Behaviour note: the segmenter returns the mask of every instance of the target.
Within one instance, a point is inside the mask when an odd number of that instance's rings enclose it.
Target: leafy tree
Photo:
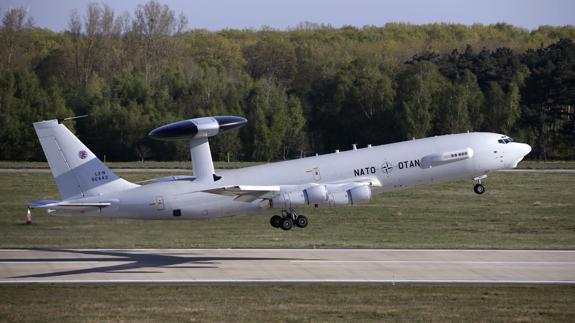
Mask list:
[[[131,32],[141,53],[144,74],[146,82],[150,82],[156,79],[161,70],[167,65],[171,56],[170,50],[172,46],[170,36],[176,32],[182,32],[186,26],[186,18],[182,14],[177,19],[174,12],[166,5],[161,5],[159,2],[152,0],[143,5],[139,5],[136,9]]]
[[[269,160],[297,157],[303,153],[326,152],[354,145],[376,144],[435,134],[477,130],[505,132],[531,144],[535,151],[530,155],[539,158],[575,158],[574,26],[541,26],[533,32],[506,24],[482,25],[388,23],[384,26],[344,27],[305,23],[284,32],[265,27],[258,30],[186,30],[186,17],[155,1],[148,1],[131,13],[117,13],[104,3],[88,5],[83,13],[72,12],[67,32],[56,32],[34,27],[25,9],[19,8],[3,11],[0,32],[0,151],[0,159],[43,159],[31,126],[31,122],[63,116],[88,114],[92,116],[73,124],[78,136],[99,154],[113,160],[154,159],[189,159],[187,144],[149,140],[146,135],[150,129],[180,119],[211,115],[245,115],[250,121],[242,130],[211,138],[213,158],[220,159]]]
[[[278,35],[271,34],[260,39],[254,44],[245,48],[244,54],[247,64],[247,68],[251,76],[255,79],[263,77],[273,78],[279,80],[290,80],[295,71],[295,67],[296,59],[294,46],[286,39]]]
[[[573,107],[575,103],[575,43],[570,39],[563,39],[549,47],[527,51],[522,57],[523,62],[528,66],[531,72],[527,78],[525,90],[522,99],[525,103],[523,111],[523,124],[527,128],[528,140],[534,144],[534,153],[540,158],[573,156],[575,136],[574,114]],[[552,144],[564,147],[562,151],[553,152]]]
[[[436,65],[427,61],[422,61],[411,65],[398,76],[398,88],[396,101],[398,106],[403,132],[406,138],[420,138],[429,135],[432,128],[432,122],[438,101],[438,97],[443,89],[446,85],[447,80],[440,74]]]
[[[345,66],[333,76],[327,76],[317,84],[311,95],[311,102],[316,107],[312,112],[309,125],[313,130],[314,148],[318,151],[328,151],[345,147],[349,147],[353,144],[366,145],[371,143],[375,144],[387,141],[392,134],[394,121],[393,102],[395,95],[395,83],[388,73],[364,60],[356,60]]]
[[[520,113],[519,100],[519,93],[518,86],[513,83],[512,82],[510,91],[507,93],[504,92],[499,84],[494,82],[490,82],[489,87],[485,95],[486,99],[484,105],[485,117],[483,129],[500,133],[510,133]]]
[[[247,98],[245,110],[249,120],[251,120],[246,137],[247,141],[246,148],[248,148],[249,157],[253,160],[270,160],[273,154],[272,139],[271,131],[269,127],[266,113],[269,108],[268,93],[270,92],[266,92],[264,81],[260,81],[255,83],[253,88]]]
[[[458,133],[470,130],[480,130],[483,117],[481,107],[483,100],[483,94],[479,88],[475,76],[469,70],[465,70],[460,78],[452,83],[447,84],[440,95],[440,103],[437,107],[435,125],[435,134],[441,134]]]
[[[305,143],[304,130],[306,120],[303,113],[303,109],[300,100],[294,96],[289,96],[287,104],[287,114],[288,118],[287,123],[287,129],[282,141],[283,147],[282,158],[286,159],[294,156],[301,155]]]
[[[27,11],[24,7],[18,7],[7,10],[2,20],[2,36],[3,46],[2,55],[5,66],[9,67],[14,65],[15,61],[21,61],[27,46],[27,37],[29,36],[29,32],[33,26],[33,18],[28,16]]]
[[[301,107],[297,99],[288,97],[282,86],[277,84],[274,80],[263,78],[255,82],[245,97],[243,114],[247,116],[249,122],[247,126],[242,129],[244,148],[248,153],[248,158],[258,160],[270,160],[282,158],[286,158],[289,153],[301,150],[301,133],[304,123]]]
[[[25,69],[17,69],[9,71],[3,71],[0,75],[0,150],[1,154],[0,159],[7,160],[27,160],[43,156],[32,125],[33,122],[54,118],[60,118],[73,115],[72,111],[66,107],[61,90],[53,78],[46,85],[46,89],[42,88],[40,82],[33,72]]]

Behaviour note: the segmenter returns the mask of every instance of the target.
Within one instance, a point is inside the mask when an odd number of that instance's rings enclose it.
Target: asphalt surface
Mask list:
[[[575,285],[575,250],[477,250],[355,249],[0,249],[0,284],[25,283],[85,283],[104,284],[127,283],[372,283],[503,284],[562,284]]]

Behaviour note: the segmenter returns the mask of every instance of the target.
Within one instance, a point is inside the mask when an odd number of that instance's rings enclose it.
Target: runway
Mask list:
[[[381,283],[494,284],[575,284],[575,250],[428,250],[406,249],[0,249],[0,284],[29,283],[84,283],[105,284],[128,283]]]

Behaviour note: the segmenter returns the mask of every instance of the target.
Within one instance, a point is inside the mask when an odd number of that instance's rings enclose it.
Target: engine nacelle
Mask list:
[[[337,206],[353,205],[355,204],[366,203],[370,201],[372,195],[371,188],[367,185],[361,185],[346,189],[338,190],[328,193],[328,205],[332,207]]]
[[[304,191],[298,190],[299,191],[294,191],[286,193],[281,193],[271,199],[270,204],[271,207],[274,208],[289,209],[298,206],[306,205],[307,201],[304,194]]]
[[[331,192],[328,195],[328,204],[330,207],[343,206],[350,205],[350,200],[348,192],[349,191],[343,190],[339,191]]]
[[[303,190],[297,190],[278,194],[270,200],[270,207],[274,208],[287,209],[307,205],[328,206],[333,207],[351,205],[370,202],[372,194],[370,186],[366,185],[357,185],[350,188],[339,185],[314,185]]]
[[[316,205],[325,204],[328,200],[328,193],[327,189],[325,185],[315,185],[305,189],[303,192],[307,202],[307,204],[312,205]]]
[[[358,186],[350,189],[347,191],[349,195],[349,199],[352,205],[353,204],[366,203],[370,201],[372,196],[372,192],[370,187],[366,185],[361,185],[363,186]]]

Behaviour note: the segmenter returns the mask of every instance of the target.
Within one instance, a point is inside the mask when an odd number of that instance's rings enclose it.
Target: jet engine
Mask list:
[[[370,187],[366,185],[361,185],[363,186],[357,186],[348,190],[349,200],[350,198],[350,204],[355,204],[366,203],[370,201],[372,196],[372,192]]]
[[[347,185],[317,185],[311,186],[303,190],[297,190],[278,194],[270,200],[270,207],[275,208],[287,209],[305,205],[328,206],[332,207],[368,203],[371,199],[372,193],[371,189],[368,185],[360,184],[351,186]]]
[[[296,191],[293,191],[285,193],[281,193],[277,195],[270,200],[270,207],[274,208],[289,209],[298,206],[306,205],[308,204],[304,195],[304,191],[300,190]]]
[[[315,205],[324,204],[328,201],[328,191],[325,185],[316,185],[305,189],[303,192],[306,199],[307,204],[311,205]]]

